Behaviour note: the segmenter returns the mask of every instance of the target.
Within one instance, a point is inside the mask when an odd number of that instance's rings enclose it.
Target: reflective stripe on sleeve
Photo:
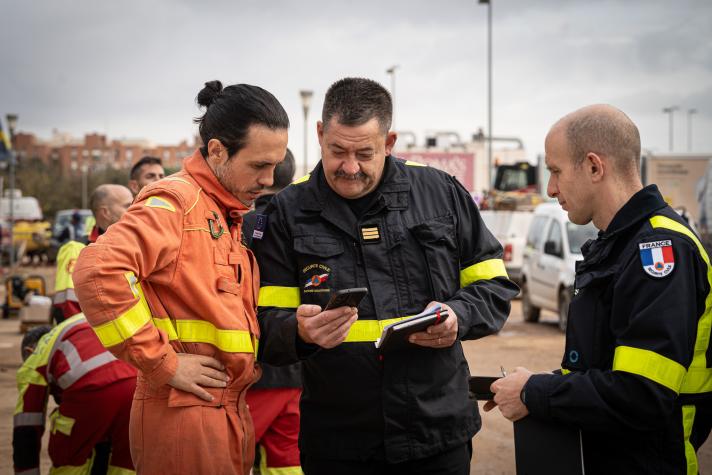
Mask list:
[[[260,288],[258,300],[258,306],[263,307],[297,308],[300,304],[300,287],[265,286]]]
[[[561,368],[561,374],[563,375],[567,375],[571,373],[571,371],[567,369],[563,368]]]
[[[249,331],[243,330],[229,330],[216,328],[212,323],[202,320],[172,320],[168,318],[154,318],[153,321],[158,328],[166,332],[170,340],[177,340],[182,342],[195,343],[208,343],[225,352],[238,353],[254,353],[257,339],[253,345],[253,336]]]
[[[30,426],[44,426],[45,415],[41,412],[22,412],[13,416],[13,427]]]
[[[100,325],[93,328],[99,339],[104,346],[108,348],[122,343],[133,336],[138,330],[151,321],[151,315],[150,310],[140,288],[140,284],[136,284],[139,295],[139,301],[130,309],[113,320]]]
[[[461,288],[465,287],[479,280],[488,280],[497,277],[503,277],[508,278],[504,263],[502,259],[490,259],[472,265],[460,271],[460,282]]]
[[[405,319],[409,317],[402,317],[384,320],[357,320],[351,327],[344,342],[374,342],[380,337],[384,327],[391,324]]]
[[[712,270],[708,256],[696,235],[683,225],[665,216],[653,216],[650,221],[652,227],[668,229],[677,232],[686,236],[694,242],[701,257],[707,266],[707,279],[711,290],[705,300],[705,309],[697,324],[697,333],[692,361],[682,382],[679,393],[692,394],[708,392],[712,392],[712,369],[707,368],[706,353],[710,340],[710,331],[712,327]]]
[[[66,389],[91,371],[106,364],[117,360],[110,352],[105,351],[83,361],[80,356],[75,346],[68,340],[64,340],[59,345],[58,350],[63,353],[70,369],[63,374],[58,378],[57,383],[62,389]]]
[[[626,346],[617,346],[615,351],[612,370],[617,371],[623,371],[641,376],[658,383],[670,389],[676,393],[680,393],[680,387],[686,372],[684,367],[680,364],[670,359],[652,351]]]

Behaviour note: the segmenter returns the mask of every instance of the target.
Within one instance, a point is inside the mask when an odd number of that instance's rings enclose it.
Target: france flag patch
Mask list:
[[[644,271],[649,275],[656,278],[661,278],[670,274],[674,268],[674,255],[671,240],[660,241],[641,243],[639,245],[641,261]]]

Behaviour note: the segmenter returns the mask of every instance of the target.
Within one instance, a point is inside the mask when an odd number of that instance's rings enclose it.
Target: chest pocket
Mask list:
[[[221,247],[217,245],[214,249],[214,263],[217,274],[217,279],[216,283],[218,291],[238,295],[240,294],[240,288],[246,269],[243,269],[243,264],[237,253]]]
[[[328,301],[331,290],[339,290],[339,282],[338,273],[351,270],[339,265],[340,256],[344,253],[344,247],[342,241],[330,236],[316,235],[309,236],[296,236],[293,241],[293,247],[297,261],[302,303],[319,305],[324,307]]]
[[[576,275],[574,294],[569,311],[566,345],[562,366],[575,370],[584,370],[593,368],[602,369],[609,369],[612,364],[612,348],[614,344],[610,323],[610,316],[612,312],[612,294],[614,282],[614,278],[618,271],[618,266],[613,266],[603,271],[593,270]]]
[[[417,241],[423,254],[424,260],[422,268],[427,270],[424,275],[429,281],[431,294],[435,300],[444,300],[452,296],[459,289],[459,262],[457,250],[456,231],[453,216],[446,216],[409,227],[409,231]]]

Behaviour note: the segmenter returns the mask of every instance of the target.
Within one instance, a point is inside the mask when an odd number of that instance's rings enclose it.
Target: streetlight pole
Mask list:
[[[311,101],[313,95],[313,91],[309,90],[300,90],[300,94],[302,102],[303,111],[304,119],[304,126],[303,149],[303,153],[304,175],[309,174],[308,163],[308,114]]]
[[[698,112],[698,110],[694,108],[687,109],[687,130],[688,134],[687,141],[687,151],[692,153],[692,116]]]
[[[392,115],[392,119],[391,130],[394,131],[396,130],[395,124],[396,108],[396,91],[395,72],[399,67],[398,65],[394,65],[386,70],[386,73],[390,75],[391,83],[391,90],[392,108],[393,108]]]
[[[14,148],[14,143],[15,129],[18,119],[18,114],[6,114],[6,120],[8,124],[8,129],[11,148],[9,156],[9,228],[10,249],[9,254],[9,268],[11,273],[14,267],[15,261],[14,236],[14,207],[15,177],[16,155]]]
[[[492,138],[493,134],[492,127],[492,5],[491,0],[479,0],[479,4],[487,4],[487,42],[488,48],[487,59],[488,81],[488,115],[487,138],[487,158],[488,180],[489,186],[492,187]]]
[[[674,133],[673,124],[673,116],[675,111],[680,108],[677,106],[671,106],[663,108],[663,113],[669,114],[669,151],[672,152],[674,147],[673,148],[674,143],[673,138]]]

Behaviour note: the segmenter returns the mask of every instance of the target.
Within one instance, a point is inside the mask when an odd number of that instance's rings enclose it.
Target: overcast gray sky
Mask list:
[[[303,125],[299,89],[314,90],[309,126],[311,163],[317,160],[315,125],[326,88],[340,77],[356,75],[373,78],[390,88],[386,67],[399,65],[396,75],[396,128],[416,132],[420,143],[429,130],[456,130],[466,137],[486,123],[486,7],[473,0],[248,1],[126,0],[109,2],[92,0],[0,0],[0,113],[15,112],[20,115],[19,129],[47,138],[54,127],[78,136],[91,131],[105,132],[111,137],[142,137],[163,144],[191,137],[195,130],[191,119],[200,114],[194,98],[206,80],[219,79],[226,85],[238,82],[257,84],[276,94],[291,118],[290,146],[301,162]],[[699,109],[693,120],[693,151],[712,152],[712,3],[708,0],[555,1],[493,0],[494,86],[494,135],[521,136],[531,159],[543,151],[543,139],[550,125],[563,114],[586,104],[605,102],[621,107],[640,127],[644,147],[656,151],[668,150],[668,121],[661,108],[675,104],[682,108],[675,116],[675,150],[687,151],[687,108]]]

